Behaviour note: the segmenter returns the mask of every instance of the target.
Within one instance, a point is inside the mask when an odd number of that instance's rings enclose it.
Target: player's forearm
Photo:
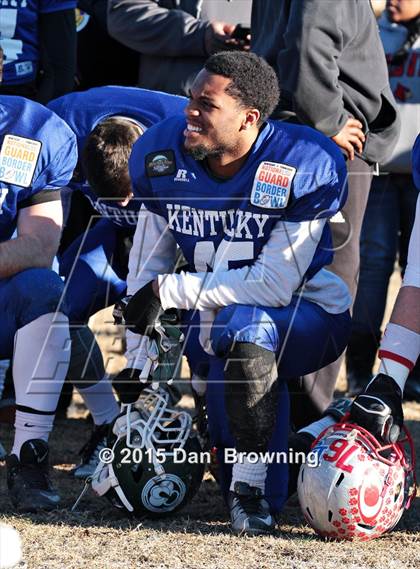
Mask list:
[[[385,373],[393,378],[403,392],[408,375],[415,365],[420,353],[420,248],[420,195],[416,207],[416,216],[410,239],[408,259],[403,285],[400,290],[389,322],[380,345],[379,356],[381,358],[380,373]]]
[[[54,257],[56,246],[46,247],[45,243],[33,236],[23,235],[15,239],[0,243],[0,278],[8,278],[26,269],[33,268],[47,268],[51,267]]]
[[[390,320],[393,323],[404,327],[420,335],[420,288],[409,286],[405,286],[400,289]]]
[[[257,260],[251,265],[239,269],[227,270],[217,270],[205,273],[184,273],[158,276],[160,298],[164,308],[175,308],[205,310],[215,309],[232,304],[248,304],[258,306],[286,306],[291,302],[292,296],[302,283],[306,271],[312,260],[326,220],[315,220],[311,222],[294,223],[290,222],[278,222]]]
[[[164,275],[158,276],[160,298],[164,309],[174,307],[184,309],[208,310],[215,309],[234,304],[246,304],[270,306],[280,306],[289,304],[291,297],[291,292],[287,283],[285,287],[280,294],[276,294],[277,290],[273,288],[274,282],[260,271],[247,268],[211,273],[185,273]]]
[[[413,369],[420,354],[420,313],[418,309],[420,302],[420,288],[412,287],[402,287],[400,291],[392,314],[391,319],[386,328],[380,345],[379,354],[381,361],[379,372],[384,373],[392,377],[399,386],[402,393],[410,371]]]

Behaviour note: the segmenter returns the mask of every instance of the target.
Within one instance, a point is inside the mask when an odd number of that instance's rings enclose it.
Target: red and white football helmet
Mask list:
[[[350,423],[338,423],[323,431],[312,445],[312,451],[318,458],[318,466],[310,466],[315,460],[302,465],[298,479],[298,492],[301,508],[307,522],[321,536],[341,540],[360,540],[365,541],[375,538],[392,529],[400,519],[404,510],[409,508],[416,491],[414,472],[414,452],[412,440],[406,428],[404,439],[395,444],[381,445],[373,435],[361,427]]]

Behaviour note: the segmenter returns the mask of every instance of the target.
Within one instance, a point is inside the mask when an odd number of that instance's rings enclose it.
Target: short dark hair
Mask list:
[[[224,51],[212,55],[205,63],[204,68],[210,73],[223,76],[232,80],[225,91],[240,102],[241,106],[259,109],[261,115],[260,124],[271,115],[278,103],[280,95],[279,83],[274,70],[264,59],[255,54],[238,51]]]
[[[131,194],[131,183],[128,168],[128,161],[133,145],[142,132],[140,127],[130,120],[119,117],[109,117],[97,125],[87,138],[82,154],[82,164],[85,175],[94,193],[99,197],[110,198],[114,197],[124,199]]]

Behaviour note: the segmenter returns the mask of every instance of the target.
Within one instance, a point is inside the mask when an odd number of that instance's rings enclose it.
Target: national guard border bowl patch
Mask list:
[[[146,172],[149,177],[157,177],[171,175],[175,173],[176,169],[175,155],[173,150],[163,150],[161,151],[153,152],[146,155],[145,160]]]
[[[284,164],[267,161],[263,161],[259,165],[254,179],[250,201],[252,205],[263,208],[270,209],[281,209],[286,207],[288,203],[290,195],[292,182],[297,169]]]
[[[0,181],[4,182],[8,184],[20,186],[25,188],[31,185],[33,177],[40,153],[41,149],[41,142],[36,140],[26,138],[11,134],[6,134],[3,141],[0,152]]]

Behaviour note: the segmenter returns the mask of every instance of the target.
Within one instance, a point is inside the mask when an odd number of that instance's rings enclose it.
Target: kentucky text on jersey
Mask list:
[[[240,210],[230,209],[225,211],[196,209],[192,207],[167,203],[168,225],[171,230],[184,234],[202,237],[220,235],[221,231],[230,238],[250,239],[254,239],[255,235],[255,228],[258,232],[256,237],[260,238],[264,236],[264,227],[269,217],[267,214],[258,214]]]
[[[96,211],[104,217],[108,218],[115,223],[119,225],[130,226],[135,227],[137,223],[139,214],[137,210],[108,205],[99,199],[95,199],[92,195],[85,191],[86,196]]]
[[[243,166],[235,176],[223,181],[208,174],[206,168],[183,150],[183,134],[185,127],[185,117],[173,117],[151,128],[134,144],[129,163],[134,195],[143,201],[145,208],[164,219],[191,270],[206,271],[210,266],[214,271],[220,259],[219,268],[238,269],[257,259],[274,230],[280,231],[277,222],[293,223],[329,217],[338,211],[346,196],[346,167],[341,153],[332,142],[312,129],[297,125],[269,122],[263,126]],[[313,258],[304,276],[309,279],[332,260],[332,246],[329,228],[326,224]],[[274,196],[278,202],[276,206],[271,206],[271,193],[269,203],[257,202],[257,184],[276,186],[281,183],[278,187],[286,195]],[[165,156],[171,163],[162,174],[150,166],[155,156]],[[180,171],[186,172],[187,183],[179,184]]]

